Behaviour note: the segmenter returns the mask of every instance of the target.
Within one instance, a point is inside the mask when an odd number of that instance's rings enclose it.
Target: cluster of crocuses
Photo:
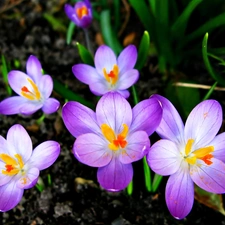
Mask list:
[[[156,94],[147,99],[140,102],[132,108],[127,100],[129,93],[128,89],[139,79],[139,72],[134,68],[137,58],[137,51],[135,46],[131,45],[125,48],[117,58],[114,52],[108,47],[104,45],[99,47],[94,57],[95,67],[83,64],[74,65],[72,70],[76,78],[88,85],[93,94],[102,96],[98,102],[95,111],[77,102],[71,101],[66,103],[62,109],[62,118],[67,129],[76,138],[73,149],[74,156],[81,162],[90,166],[98,168],[97,179],[103,188],[110,191],[119,191],[125,189],[132,179],[133,175],[132,162],[139,160],[146,156],[148,163],[152,170],[161,175],[170,175],[166,187],[166,202],[170,212],[175,218],[182,219],[190,212],[194,199],[194,183],[206,191],[217,193],[225,193],[225,133],[217,135],[222,123],[222,110],[220,104],[214,100],[207,100],[200,103],[193,109],[184,125],[177,111],[170,101],[163,97]],[[39,145],[32,151],[32,145],[31,140],[24,128],[17,124],[9,129],[6,140],[0,136],[0,211],[4,212],[16,206],[22,198],[23,190],[33,187],[36,183],[39,175],[39,171],[48,167],[54,163],[60,153],[60,145],[54,141],[47,141]],[[30,115],[40,109],[45,113],[52,113],[57,111],[60,104],[56,99],[50,98],[53,88],[53,83],[50,75],[43,75],[41,64],[35,56],[30,56],[26,65],[27,74],[19,71],[11,71],[8,75],[9,86],[20,96],[9,97],[0,103],[0,113],[5,115],[20,114]],[[91,15],[90,5],[86,5],[86,1],[75,5],[75,15],[71,6],[66,5],[66,11],[75,22]],[[162,139],[151,146],[149,136],[155,131]],[[84,22],[91,21],[86,18]]]

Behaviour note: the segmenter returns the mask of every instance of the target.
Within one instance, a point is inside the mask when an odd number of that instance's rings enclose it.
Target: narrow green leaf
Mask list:
[[[43,16],[49,23],[55,31],[59,31],[66,32],[67,30],[67,29],[63,22],[59,19],[48,13],[44,13]]]
[[[204,63],[206,67],[207,71],[208,71],[212,78],[220,84],[224,86],[225,86],[225,79],[223,77],[216,73],[212,67],[208,58],[207,49],[208,37],[208,33],[206,33],[203,39],[202,46],[202,52]]]
[[[6,61],[4,55],[1,55],[1,59],[2,63],[1,69],[4,83],[5,83],[5,85],[8,95],[11,95],[12,94],[12,90],[9,85],[8,82],[8,70]]]
[[[69,24],[67,31],[66,39],[66,43],[69,45],[71,42],[73,34],[75,30],[76,25],[75,24],[75,23],[71,21]]]
[[[117,31],[118,31],[118,30],[120,26],[120,21],[121,17],[120,8],[121,10],[120,3],[122,1],[118,0],[114,0],[113,2],[114,6],[114,16],[115,20],[114,25],[114,30]]]
[[[150,44],[150,37],[148,31],[145,31],[142,37],[139,47],[138,52],[138,56],[137,61],[135,67],[135,68],[139,70],[142,69],[142,68],[146,62],[149,52]]]
[[[135,85],[134,85],[131,87],[134,100],[134,103],[135,105],[138,104],[139,101],[138,96],[136,90]]]
[[[186,43],[206,33],[207,32],[211,31],[216,28],[220,26],[224,26],[225,22],[225,12],[224,12],[219,15],[206,22],[206,23],[201,26],[196,30],[192,33],[188,35],[187,34],[186,40],[185,44]]]
[[[155,174],[153,179],[152,188],[152,192],[158,191],[157,190],[161,182],[163,177],[161,175]]]
[[[209,90],[203,99],[203,101],[209,99],[209,98],[213,92],[217,84],[217,82],[215,82]]]
[[[144,173],[145,181],[145,185],[148,192],[151,192],[152,191],[151,176],[151,172],[147,162],[146,157],[144,157],[143,160]]]
[[[152,12],[154,9],[151,11],[145,2],[146,1],[140,0],[129,0],[130,5],[133,7],[139,18],[143,25],[144,25],[145,29],[147,29],[151,36],[154,35],[154,29],[153,24],[155,23],[155,19]]]
[[[111,25],[111,20],[110,11],[108,10],[104,10],[101,12],[100,19],[101,29],[104,40],[106,44],[107,45],[111,48],[112,48],[115,53],[115,54],[119,54],[122,50],[122,47],[117,38],[117,35],[113,31]]]
[[[127,191],[128,195],[132,195],[133,191],[133,180],[131,180],[131,181],[127,187]]]
[[[174,23],[171,28],[171,33],[176,37],[180,37],[184,36],[185,31],[187,26],[188,21],[190,16],[194,10],[202,1],[203,0],[193,0],[189,2],[189,3],[181,14]]]
[[[88,101],[84,99],[80,96],[76,94],[70,90],[65,87],[62,83],[55,79],[53,79],[54,86],[54,90],[64,98],[70,100],[76,101],[81,103],[82,104],[87,106],[88,107],[93,109],[94,108],[94,104],[93,103]]]
[[[84,46],[77,42],[76,45],[78,49],[80,57],[81,57],[82,61],[86,64],[93,66],[94,64],[94,60],[92,55]]]
[[[155,16],[156,12],[156,1],[158,0],[148,0],[149,6],[150,4],[150,8],[151,10],[153,15]]]

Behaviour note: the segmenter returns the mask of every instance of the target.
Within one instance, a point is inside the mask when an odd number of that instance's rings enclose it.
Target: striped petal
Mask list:
[[[125,189],[131,181],[133,176],[133,169],[131,164],[124,164],[120,162],[121,161],[116,158],[112,158],[111,162],[107,165],[98,169],[97,176],[99,182],[101,186],[105,189],[109,191],[119,191]]]
[[[190,139],[194,139],[194,143],[196,148],[201,148],[199,147],[205,146],[211,141],[212,141],[218,132],[221,126],[222,122],[222,110],[220,105],[217,101],[213,100],[206,100],[196,106],[189,115],[186,122],[185,127],[184,133],[186,142]]]
[[[77,102],[70,101],[63,106],[62,113],[62,117],[65,125],[71,134],[75,137],[77,137],[82,134],[89,133],[101,133],[100,129],[97,123],[96,118],[95,112],[89,108]]]
[[[132,119],[132,111],[130,105],[125,98],[124,98],[119,94],[115,92],[112,92],[105,94],[99,101],[96,108],[96,114],[97,120],[99,125],[105,124],[109,125],[118,135],[123,129],[123,124],[125,124],[129,127],[131,123]]]
[[[112,50],[112,49],[105,45],[103,45],[99,47],[96,52],[95,55],[94,59],[95,65],[97,72],[103,76],[103,68],[105,68],[107,72],[110,72],[113,68],[113,66],[117,64],[116,56]]]
[[[181,165],[180,171],[179,169],[175,174],[174,174],[170,176],[167,182],[166,189],[166,203],[171,214],[177,219],[182,219],[188,215],[192,208],[194,200],[194,184],[192,180],[191,179],[188,169],[186,165],[183,169]]]
[[[212,164],[210,165],[206,165],[202,160],[198,160],[197,164],[192,166],[191,165],[190,171],[191,177],[194,182],[201,188],[209,192],[217,193],[217,194],[221,193],[225,193],[225,185],[224,187],[225,181],[225,164],[219,160],[218,160],[214,158],[212,160],[211,158]]]
[[[97,167],[101,167],[106,165],[111,161],[112,157],[112,151],[108,149],[106,141],[97,135],[92,133],[81,135],[76,139],[76,140],[74,144],[73,151],[76,158],[81,162],[90,166]]]
[[[162,108],[158,100],[157,100],[153,98],[149,98],[151,99],[144,100],[138,103],[133,109],[133,118],[134,118],[132,123],[131,130],[129,131],[133,132],[138,130],[142,130],[147,132],[148,135],[151,135],[156,129],[160,123],[162,118]]]
[[[28,59],[26,65],[26,69],[28,76],[30,76],[35,83],[38,83],[40,79],[42,76],[42,67],[39,61],[36,56],[31,55]]]

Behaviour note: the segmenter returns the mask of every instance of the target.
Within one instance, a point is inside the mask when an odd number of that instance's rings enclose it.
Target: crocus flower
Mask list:
[[[94,59],[95,64],[95,68],[91,66],[83,64],[78,64],[73,66],[72,70],[76,78],[82,82],[89,85],[91,91],[96,95],[100,96],[110,91],[116,91],[123,95],[127,99],[129,96],[129,91],[125,89],[127,89],[133,85],[137,81],[139,77],[139,73],[136,69],[132,69],[135,65],[137,58],[137,51],[135,45],[130,45],[123,50],[117,59],[116,56],[112,50],[108,46],[102,45],[97,50]]]
[[[49,98],[52,92],[53,88],[53,83],[52,78],[48,75],[42,75],[42,69],[41,65],[39,61],[36,57],[31,55],[27,61],[26,68],[27,74],[20,71],[14,70],[8,73],[8,81],[10,85],[14,92],[16,92],[19,96],[10,97],[4,100],[0,104],[0,114],[8,115],[17,114],[29,115],[35,112],[41,108],[45,114],[50,114],[58,110],[60,104],[57,100],[53,98]]]
[[[160,124],[156,131],[162,139],[154,144],[151,148],[147,156],[147,159],[150,166],[157,174],[164,175],[170,175],[166,187],[166,201],[169,211],[175,218],[180,219],[184,218],[190,211],[193,205],[194,197],[194,183],[206,191],[214,193],[225,193],[225,187],[225,132],[216,136],[222,123],[222,110],[220,104],[214,100],[206,100],[197,105],[191,112],[188,117],[185,126],[174,106],[165,98],[158,95],[156,95],[151,98],[157,99],[161,102],[163,109],[163,116]]]
[[[65,12],[69,19],[74,22],[77,26],[82,28],[86,28],[91,24],[93,16],[92,15],[92,10],[91,5],[89,1],[90,0],[85,0],[83,1],[78,1],[74,6],[73,8],[70,4],[66,4],[64,8],[65,10]]]
[[[99,167],[97,173],[97,177],[100,184],[103,188],[112,191],[118,191],[123,189],[129,184],[132,179],[133,173],[132,165],[131,163],[140,159],[145,156],[149,149],[150,143],[148,136],[153,133],[161,120],[162,110],[158,101],[154,99],[145,100],[139,103],[132,109],[126,99],[116,92],[111,92],[104,95],[99,101],[96,108],[96,113],[90,109],[77,102],[69,102],[65,104],[62,110],[62,117],[65,124],[70,133],[76,138],[73,148],[73,153],[78,160],[83,163],[93,167]]]
[[[58,143],[54,141],[48,141],[44,142],[39,145],[32,151],[32,143],[30,138],[28,134],[24,128],[21,125],[17,124],[8,129],[7,138],[5,139],[0,135],[0,211],[3,212],[7,211],[15,207],[20,201],[23,195],[24,189],[28,189],[33,187],[36,183],[39,175],[39,171],[47,168],[53,164],[57,158],[60,152],[60,147]]]

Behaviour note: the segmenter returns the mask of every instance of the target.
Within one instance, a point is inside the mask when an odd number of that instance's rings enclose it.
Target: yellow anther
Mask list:
[[[29,90],[26,86],[23,86],[21,89],[21,95],[26,98],[30,100],[39,100],[41,99],[41,95],[37,86],[30,78],[27,78],[28,81],[31,85],[33,90]]]
[[[108,82],[112,84],[110,85],[115,85],[117,83],[119,75],[119,67],[115,64],[113,67],[113,68],[108,74],[105,68],[103,68],[103,72],[104,76],[107,81]]]

